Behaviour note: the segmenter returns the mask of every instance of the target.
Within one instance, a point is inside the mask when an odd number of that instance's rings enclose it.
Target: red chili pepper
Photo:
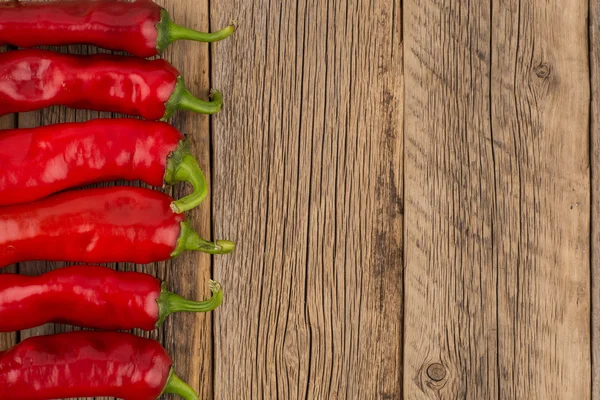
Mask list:
[[[182,381],[173,372],[172,359],[158,342],[127,333],[113,332],[79,331],[66,333],[31,337],[0,354],[0,400],[43,400],[103,396],[112,396],[126,400],[155,400],[164,393],[176,394],[187,400],[197,400],[198,397],[194,390]]]
[[[220,111],[222,104],[222,94],[214,90],[212,96],[213,100],[209,102],[198,99],[187,90],[178,70],[163,59],[149,60],[128,56],[100,55],[73,55],[41,50],[19,50],[0,53],[0,115],[11,113],[31,111],[55,105],[61,105],[73,108],[115,112],[142,117],[149,120],[167,120],[176,110],[189,110],[210,115]]]
[[[34,277],[17,274],[2,274],[0,281],[0,332],[10,332],[33,328],[48,323],[65,323],[82,327],[110,330],[130,330],[136,328],[150,331],[160,326],[167,316],[175,312],[208,312],[217,308],[222,302],[223,292],[220,284],[211,280],[209,286],[213,294],[212,298],[202,302],[188,300],[168,291],[166,285],[152,275],[135,272],[118,272],[106,267],[98,266],[72,266],[59,269]]]
[[[203,33],[174,24],[171,20],[167,11],[151,1],[95,0],[80,0],[74,1],[28,2],[0,2],[0,44],[8,44],[25,48],[46,45],[88,44],[117,51],[125,51],[138,57],[150,57],[161,53],[168,45],[177,40],[185,39],[203,42],[215,42],[229,37],[235,30],[234,24],[214,33]]]
[[[140,180],[150,185],[159,187],[166,183],[172,185],[179,181],[189,181],[194,186],[194,193],[172,203],[175,212],[184,212],[196,207],[206,198],[208,191],[206,180],[194,157],[190,154],[188,143],[176,129],[166,123],[133,119],[98,119],[82,123],[64,123],[29,129],[0,130],[0,206],[34,201],[63,190],[97,182],[121,179],[133,181]]]
[[[212,254],[224,254],[232,252],[235,246],[231,241],[208,242],[193,231],[183,215],[173,212],[170,206],[173,199],[164,193],[144,188],[128,187],[108,187],[64,192],[35,202],[0,208],[0,267],[23,261],[62,261],[86,263],[129,262],[141,264],[163,261],[187,251],[200,251]]]

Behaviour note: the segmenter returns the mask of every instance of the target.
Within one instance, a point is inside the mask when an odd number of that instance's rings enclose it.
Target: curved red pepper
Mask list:
[[[213,294],[211,299],[201,302],[188,300],[168,291],[166,285],[152,275],[136,272],[117,272],[107,267],[97,266],[72,266],[61,268],[35,277],[16,274],[2,274],[0,281],[0,332],[10,332],[33,328],[48,323],[64,323],[83,327],[107,330],[130,330],[136,328],[150,331],[160,326],[167,316],[175,312],[210,312],[221,304],[223,296],[221,285],[214,281],[210,281],[210,287]]]
[[[233,251],[234,243],[227,241],[208,242],[202,239],[193,231],[183,215],[175,213],[170,206],[173,200],[170,196],[150,189],[131,187],[111,187],[64,192],[35,202],[0,208],[0,267],[23,261],[65,261],[87,263],[128,262],[143,264],[161,261],[177,256],[185,250],[206,252],[212,254],[225,254]]]
[[[79,331],[59,334],[31,337],[0,354],[0,400],[43,400],[103,396],[112,396],[126,400],[154,400],[164,393],[176,393],[187,400],[197,400],[198,396],[193,389],[179,379],[172,371],[172,359],[158,342],[127,333],[111,332]]]
[[[55,105],[61,105],[73,108],[115,112],[142,117],[149,120],[166,120],[177,110],[189,110],[212,115],[220,111],[222,104],[222,94],[217,91],[212,92],[213,100],[208,102],[195,98],[185,87],[183,80],[176,69],[163,59],[149,60],[129,56],[95,55],[82,56],[39,50],[18,50],[0,54],[0,115],[37,110]]]
[[[88,122],[78,123],[64,123],[29,129],[0,130],[0,206],[34,201],[67,189],[98,182],[122,179],[131,181],[140,180],[150,185],[161,187],[164,183],[173,184],[179,181],[188,181],[194,186],[194,193],[172,203],[175,212],[184,212],[196,207],[206,198],[208,191],[206,180],[194,157],[190,154],[187,143],[179,131],[167,123],[132,119],[97,119]]]
[[[46,45],[88,44],[118,51],[125,51],[138,57],[149,57],[159,54],[171,43],[177,40],[186,39],[204,42],[213,42],[227,38],[236,30],[233,24],[215,33],[205,33],[196,31],[174,24],[171,20],[166,10],[151,1],[95,0],[79,0],[74,1],[22,2],[0,2],[0,44],[8,44],[24,48]]]

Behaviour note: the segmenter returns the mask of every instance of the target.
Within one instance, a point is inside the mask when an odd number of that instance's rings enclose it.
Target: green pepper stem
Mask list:
[[[169,156],[165,172],[164,182],[170,185],[174,185],[178,182],[188,182],[192,185],[194,189],[193,193],[181,199],[174,201],[171,205],[171,209],[176,213],[182,213],[190,210],[200,205],[207,197],[209,190],[207,182],[203,172],[200,168],[197,161],[190,152],[190,146],[188,140],[182,140],[174,151]]]
[[[181,213],[188,211],[198,206],[204,201],[208,194],[208,185],[205,177],[196,160],[191,154],[187,154],[183,158],[177,168],[174,175],[174,179],[179,182],[186,181],[190,183],[194,188],[194,192],[191,194],[173,202],[171,206],[174,212]]]
[[[223,102],[222,93],[214,89],[210,93],[212,100],[208,102],[193,96],[186,88],[181,94],[177,107],[181,110],[187,110],[205,114],[216,114],[221,110]]]
[[[185,39],[203,42],[214,42],[225,39],[233,34],[236,29],[236,23],[231,22],[230,25],[216,32],[211,33],[201,32],[175,24],[171,19],[167,11],[163,8],[161,11],[161,17],[156,26],[158,35],[156,49],[158,54],[162,53],[170,44],[177,40]]]
[[[212,293],[212,297],[209,299],[201,302],[189,300],[167,290],[164,283],[162,287],[160,296],[157,300],[159,307],[159,317],[156,326],[158,328],[170,314],[177,312],[209,312],[214,310],[222,303],[223,297],[223,290],[221,284],[213,280],[209,280],[209,287]]]
[[[222,286],[217,281],[209,280],[209,286],[213,296],[209,299],[201,302],[189,300],[173,293],[169,293],[166,299],[169,305],[170,312],[209,312],[214,310],[222,303],[223,297],[223,293]]]
[[[161,119],[161,121],[167,121],[177,110],[187,110],[205,114],[216,114],[221,110],[223,103],[222,93],[213,89],[210,94],[211,101],[205,101],[197,98],[189,92],[182,77],[178,77],[174,90],[169,99],[165,104],[165,113]]]
[[[175,394],[181,397],[186,400],[199,400],[197,393],[186,383],[179,378],[173,371],[171,371],[167,384],[163,390],[163,394]]]
[[[210,254],[229,254],[235,250],[235,245],[233,242],[225,240],[218,240],[214,242],[207,241],[199,236],[197,232],[194,231],[188,221],[183,221],[181,224],[181,231],[176,248],[171,255],[171,257],[177,257],[184,251],[199,251]]]
[[[201,32],[175,24],[173,21],[169,20],[167,28],[168,43],[170,44],[178,40],[191,40],[201,42],[216,42],[227,38],[235,32],[236,28],[235,24],[233,23],[226,27],[216,32]]]

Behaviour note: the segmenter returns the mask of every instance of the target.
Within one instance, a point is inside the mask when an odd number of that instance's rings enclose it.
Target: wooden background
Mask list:
[[[225,108],[213,118],[181,112],[170,122],[194,138],[194,148],[211,183],[211,198],[190,217],[204,236],[237,241],[237,252],[226,256],[190,254],[166,265],[139,266],[117,265],[119,269],[145,270],[169,281],[172,289],[188,297],[208,297],[207,278],[220,280],[226,291],[224,304],[210,315],[177,315],[151,336],[161,340],[175,357],[177,373],[201,392],[202,399],[600,399],[600,122],[600,1],[467,0],[228,0],[162,0],[176,22],[201,30],[218,30],[234,18],[240,27],[231,39],[212,45],[179,42],[163,55],[181,70],[193,93],[206,97],[210,86],[224,91]],[[98,117],[96,113],[58,108],[2,118],[2,128],[21,127]],[[54,325],[1,338],[3,347],[30,335],[72,329]],[[16,267],[20,273],[37,274],[56,265],[29,262]],[[67,50],[92,54],[96,48],[73,46]]]

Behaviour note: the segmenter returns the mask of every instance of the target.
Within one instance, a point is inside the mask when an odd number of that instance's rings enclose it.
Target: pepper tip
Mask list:
[[[236,246],[234,242],[226,240],[217,240],[216,243],[221,249],[218,254],[229,254],[233,252],[235,250]]]
[[[222,291],[222,286],[219,282],[212,280],[210,280],[209,283],[209,287],[212,293],[218,293]]]
[[[175,213],[177,214],[181,214],[181,210],[179,208],[173,201],[170,205],[171,210]]]

